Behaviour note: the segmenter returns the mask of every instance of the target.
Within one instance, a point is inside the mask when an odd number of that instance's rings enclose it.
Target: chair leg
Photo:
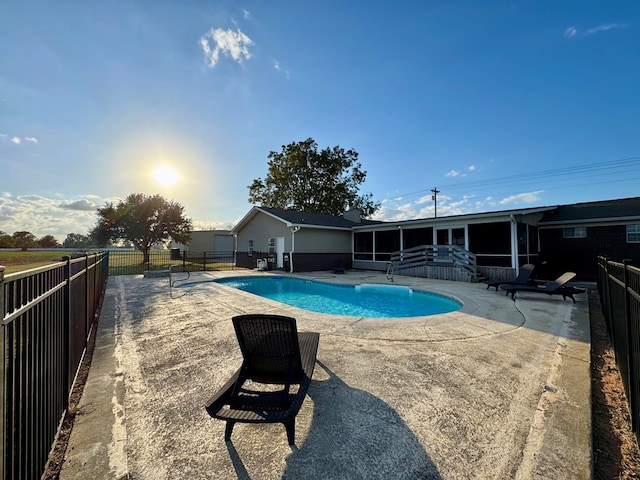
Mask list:
[[[295,445],[295,418],[293,421],[289,421],[285,423],[284,424],[286,429],[288,441],[289,446],[290,445]]]
[[[233,428],[235,424],[235,422],[233,421],[228,421],[226,422],[225,433],[225,441],[230,441]]]

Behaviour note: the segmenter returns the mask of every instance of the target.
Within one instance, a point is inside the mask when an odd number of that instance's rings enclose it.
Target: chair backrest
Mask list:
[[[555,280],[547,284],[547,289],[552,290],[558,289],[559,288],[568,282],[576,276],[576,273],[570,272],[566,272]]]
[[[534,264],[525,264],[520,267],[520,271],[515,280],[516,283],[526,283],[530,278],[532,274],[534,268]]]
[[[283,383],[298,382],[304,374],[302,369],[299,346],[296,322],[294,318],[277,315],[259,314],[247,314],[233,317],[232,321],[243,357],[243,367],[246,377],[262,383]]]

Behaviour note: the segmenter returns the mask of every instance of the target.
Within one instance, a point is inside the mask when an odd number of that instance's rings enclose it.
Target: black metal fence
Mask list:
[[[68,404],[70,393],[87,344],[108,276],[109,254],[95,253],[72,259],[67,257],[62,261],[51,265],[4,276],[4,268],[0,269],[0,311],[2,318],[0,333],[0,399],[1,403],[0,430],[2,437],[0,444],[0,479],[39,479],[43,474],[49,454]]]
[[[144,259],[142,252],[130,250],[111,250],[109,254],[109,275],[129,275],[142,274],[146,271],[159,270],[168,270],[171,265],[179,265],[183,271],[203,271],[226,270],[235,269],[235,252],[227,252],[196,251],[156,250],[151,250],[147,260]]]
[[[632,429],[640,442],[640,268],[632,266],[627,262],[620,263],[607,260],[605,257],[598,257],[598,287],[603,310],[609,334],[615,353],[617,365],[620,371],[631,413]]]

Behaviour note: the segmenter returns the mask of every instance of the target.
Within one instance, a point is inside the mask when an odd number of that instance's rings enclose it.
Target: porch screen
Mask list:
[[[354,259],[359,260],[373,260],[373,232],[355,232],[354,235]]]
[[[400,250],[400,231],[396,228],[395,230],[379,231],[375,231],[375,261],[391,261],[391,253]]]

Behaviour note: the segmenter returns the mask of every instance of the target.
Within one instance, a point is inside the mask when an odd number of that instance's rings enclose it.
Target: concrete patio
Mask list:
[[[547,478],[582,479],[591,477],[591,428],[588,307],[586,295],[578,295],[576,305],[562,297],[520,293],[515,302],[501,292],[487,290],[485,285],[420,279],[396,276],[395,283],[455,296],[465,304],[461,311],[433,316],[401,319],[373,319],[334,316],[301,310],[211,282],[192,287],[169,289],[167,278],[110,277],[102,312],[92,365],[76,419],[60,479],[84,479],[390,479]],[[224,423],[210,418],[203,408],[209,397],[239,366],[241,359],[230,318],[236,314],[257,312],[285,314],[297,318],[299,330],[321,332],[317,363],[309,393],[296,422],[296,447],[289,447],[283,425],[236,425],[231,442],[224,442]],[[390,283],[383,274],[352,270],[343,276],[320,272],[300,276],[341,283]],[[213,272],[192,275],[190,281],[211,279],[248,272]]]

